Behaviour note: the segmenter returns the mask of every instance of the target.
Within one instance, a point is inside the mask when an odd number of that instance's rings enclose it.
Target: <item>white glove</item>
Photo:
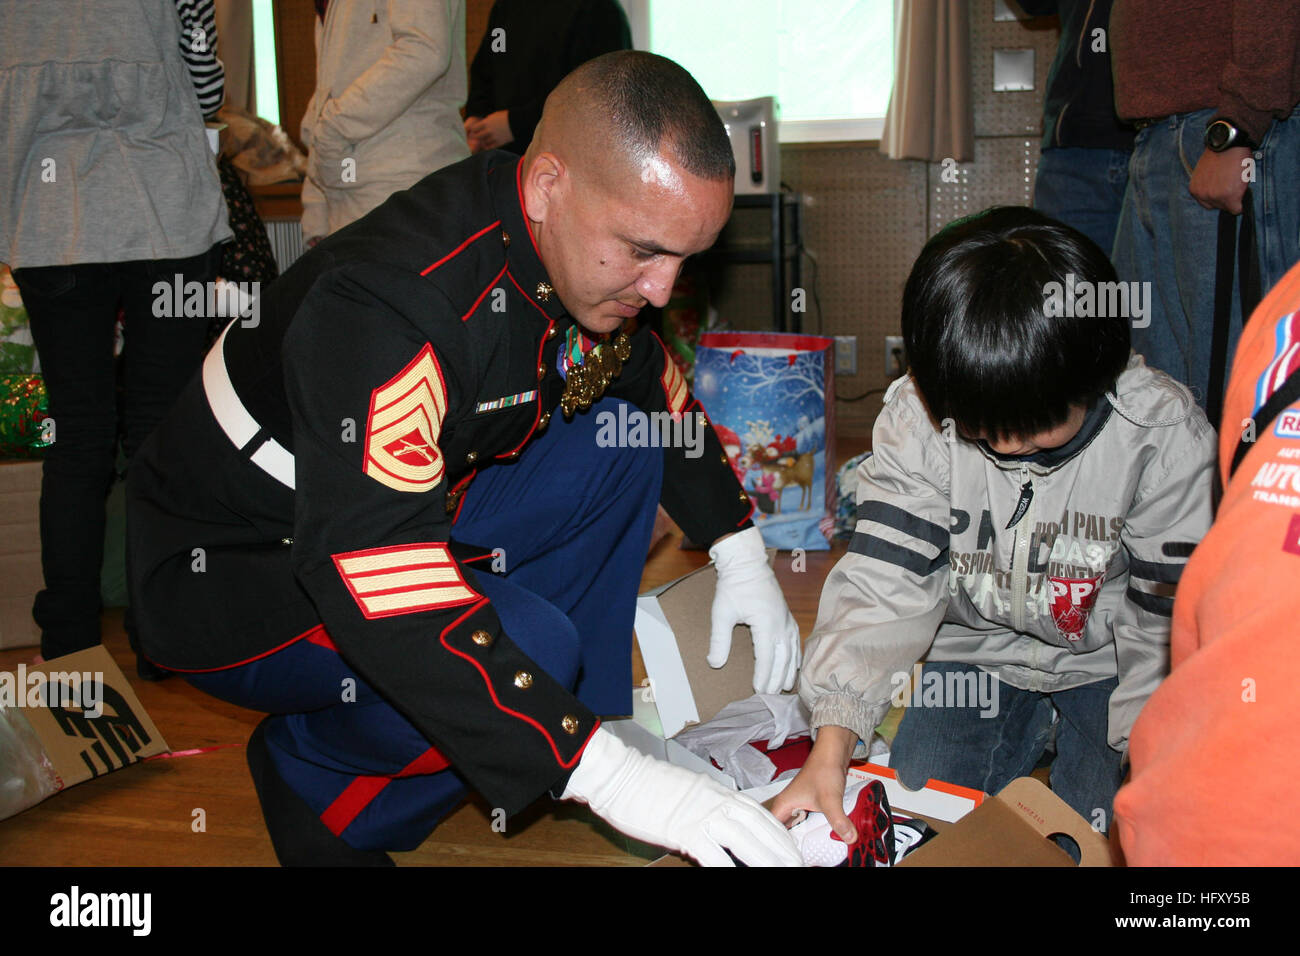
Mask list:
[[[801,658],[801,646],[798,626],[789,610],[773,570],[769,567],[761,532],[752,526],[715,544],[709,551],[717,572],[717,584],[712,610],[712,624],[708,662],[711,667],[719,668],[725,665],[730,654],[733,627],[741,623],[750,625],[755,655],[753,690],[760,694],[773,694],[792,689]]]
[[[578,766],[571,775],[563,797],[588,804],[593,811],[621,832],[640,840],[686,853],[705,866],[733,866],[723,848],[729,849],[735,857],[750,866],[801,866],[802,860],[788,831],[753,799],[728,789],[705,776],[634,751],[607,730],[599,726],[588,743]]]

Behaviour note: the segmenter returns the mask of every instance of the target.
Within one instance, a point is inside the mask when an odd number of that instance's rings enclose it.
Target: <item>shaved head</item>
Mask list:
[[[548,96],[542,117],[526,155],[525,164],[541,152],[552,152],[566,160],[578,176],[600,185],[608,185],[631,173],[637,177],[661,174],[665,159],[696,177],[712,181],[731,180],[736,172],[733,154],[724,125],[705,93],[687,71],[668,58],[640,51],[616,51],[594,59],[573,70]]]
[[[648,303],[663,307],[685,259],[710,247],[729,217],[733,199],[734,160],[724,126],[707,97],[689,74],[670,60],[643,52],[619,51],[591,60],[566,77],[547,98],[543,115],[521,164],[520,178],[525,211],[540,258],[564,307],[589,332],[603,335],[617,329]]]

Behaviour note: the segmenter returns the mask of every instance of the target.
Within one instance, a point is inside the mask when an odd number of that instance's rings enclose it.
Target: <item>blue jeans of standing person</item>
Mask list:
[[[487,561],[473,564],[476,586],[492,603],[506,635],[545,672],[569,688],[596,714],[627,714],[632,706],[631,647],[636,598],[660,493],[664,452],[657,448],[601,448],[596,441],[596,419],[601,410],[616,410],[617,400],[606,399],[567,422],[556,412],[546,433],[528,445],[518,462],[486,468],[472,481],[451,531],[454,540],[499,551],[494,574]],[[226,670],[184,675],[191,684],[222,700],[274,715],[265,725],[265,742],[277,773],[335,835],[360,851],[415,849],[466,793],[466,784],[424,736],[350,668],[321,625],[269,656]]]
[[[991,682],[998,696],[996,714],[988,702],[944,699],[941,706],[907,706],[891,748],[890,765],[907,788],[920,789],[931,778],[996,794],[1014,779],[1031,774],[1050,741],[1055,720],[1056,754],[1050,773],[1051,789],[1091,824],[1105,831],[1110,825],[1113,799],[1121,780],[1121,754],[1108,746],[1108,703],[1117,681],[1113,678],[1054,693],[1026,691],[997,680]],[[930,662],[923,665],[921,680],[934,673],[947,687],[958,675],[971,675],[988,686],[980,668],[956,662]]]
[[[100,644],[101,577],[106,519],[105,501],[115,476],[119,428],[114,328],[119,306],[123,309],[125,382],[123,443],[128,463],[149,433],[159,424],[201,362],[207,344],[208,316],[160,315],[154,307],[156,282],[206,283],[216,278],[221,246],[193,258],[20,268],[14,272],[41,364],[54,432],[43,462],[40,508],[40,525],[44,587],[36,596],[32,614],[41,631],[41,653],[47,660]]]
[[[1204,150],[1203,135],[1214,113],[1212,109],[1170,116],[1139,131],[1129,169],[1130,177],[1112,256],[1121,281],[1150,282],[1151,308],[1148,325],[1134,328],[1134,347],[1148,362],[1189,386],[1203,409],[1207,401],[1213,321],[1219,211],[1202,208],[1189,192],[1190,177]],[[1262,294],[1266,293],[1300,257],[1300,108],[1284,121],[1274,121],[1255,154],[1254,182],[1249,185],[1254,201]],[[1240,303],[1234,292],[1227,361],[1229,369],[1241,326]]]
[[[1128,179],[1129,150],[1060,147],[1044,149],[1040,156],[1035,180],[1033,203],[1036,209],[1084,233],[1107,255],[1111,253]]]

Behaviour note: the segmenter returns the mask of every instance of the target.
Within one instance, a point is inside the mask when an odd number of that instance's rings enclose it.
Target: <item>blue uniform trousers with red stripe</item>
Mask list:
[[[516,462],[486,468],[470,484],[452,530],[455,540],[497,550],[492,574],[483,560],[474,565],[481,592],[491,600],[507,635],[547,673],[572,689],[584,704],[598,714],[628,714],[631,704],[631,642],[636,597],[660,492],[664,453],[658,448],[599,447],[596,440],[598,413],[617,410],[618,401],[608,398],[566,422],[559,414]],[[402,850],[415,848],[464,795],[467,785],[429,741],[349,667],[320,626],[278,652],[232,669],[185,676],[193,685],[223,700],[275,715],[267,722],[266,741],[276,770],[334,833],[356,849]]]

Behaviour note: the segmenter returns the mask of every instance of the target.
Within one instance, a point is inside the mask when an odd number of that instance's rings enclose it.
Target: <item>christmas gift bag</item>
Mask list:
[[[722,332],[703,334],[696,349],[695,395],[708,413],[736,474],[755,506],[753,516],[768,546],[784,549],[828,550],[836,498],[833,468],[834,414],[833,338],[786,333]]]

